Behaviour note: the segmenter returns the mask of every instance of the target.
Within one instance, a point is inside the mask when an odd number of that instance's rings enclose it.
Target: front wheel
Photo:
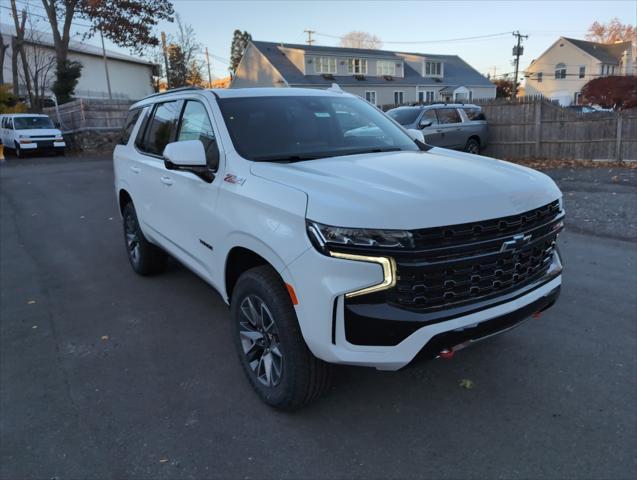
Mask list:
[[[289,294],[277,273],[269,266],[259,266],[247,271],[241,275],[233,291],[231,302],[231,314],[235,328],[235,342],[242,366],[252,387],[263,401],[270,406],[284,410],[294,410],[306,405],[317,399],[328,388],[330,381],[330,366],[313,356],[305,344]]]
[[[139,225],[138,219],[132,202],[130,202],[124,207],[123,214],[123,219],[125,243],[130,264],[135,272],[142,276],[146,276],[159,273],[165,269],[167,257],[165,252],[156,246],[150,243],[144,236]]]
[[[19,144],[16,143],[15,146],[15,154],[16,158],[22,158],[24,155],[21,148]]]

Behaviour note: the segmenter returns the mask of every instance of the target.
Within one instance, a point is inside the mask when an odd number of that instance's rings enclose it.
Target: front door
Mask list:
[[[219,239],[219,233],[215,220],[219,187],[223,179],[217,174],[212,181],[190,172],[172,170],[165,173],[170,179],[170,184],[166,189],[165,200],[161,213],[171,220],[171,239],[178,247],[180,259],[205,278],[212,278],[213,259]],[[174,141],[198,140],[202,142],[206,155],[208,169],[213,175],[219,171],[220,154],[211,120],[212,116],[203,102],[195,99],[186,101]]]
[[[433,108],[425,110],[419,122],[421,125],[425,122],[431,122],[431,125],[421,129],[425,139],[425,143],[432,146],[443,146],[442,143],[441,131],[439,128],[438,119],[436,113],[436,109]]]

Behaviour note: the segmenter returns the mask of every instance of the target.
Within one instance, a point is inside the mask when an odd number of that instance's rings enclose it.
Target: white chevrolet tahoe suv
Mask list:
[[[563,226],[562,194],[550,178],[531,169],[475,155],[429,147],[370,104],[338,89],[314,90],[284,88],[208,90],[177,89],[146,98],[131,107],[121,142],[114,150],[115,188],[123,219],[126,248],[132,269],[144,276],[162,271],[168,253],[215,288],[229,305],[238,355],[252,387],[267,404],[284,409],[295,409],[317,398],[328,384],[330,363],[366,366],[397,371],[417,357],[447,357],[468,344],[506,330],[552,305],[559,295],[562,265],[554,242]]]

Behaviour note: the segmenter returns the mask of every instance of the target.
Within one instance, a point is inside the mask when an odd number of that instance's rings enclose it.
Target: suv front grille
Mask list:
[[[403,308],[429,311],[452,305],[470,303],[510,292],[541,278],[548,270],[552,261],[557,236],[563,225],[559,205],[556,201],[537,209],[514,216],[480,222],[416,231],[419,248],[418,252],[403,252],[395,256],[398,278],[396,287],[387,293],[387,302]]]

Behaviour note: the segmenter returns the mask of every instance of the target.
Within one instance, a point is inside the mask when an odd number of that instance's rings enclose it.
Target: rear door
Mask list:
[[[441,136],[440,146],[447,148],[460,148],[465,146],[463,141],[464,135],[462,131],[463,127],[461,116],[456,108],[450,107],[442,107],[437,109],[437,114],[439,123],[438,130]]]

